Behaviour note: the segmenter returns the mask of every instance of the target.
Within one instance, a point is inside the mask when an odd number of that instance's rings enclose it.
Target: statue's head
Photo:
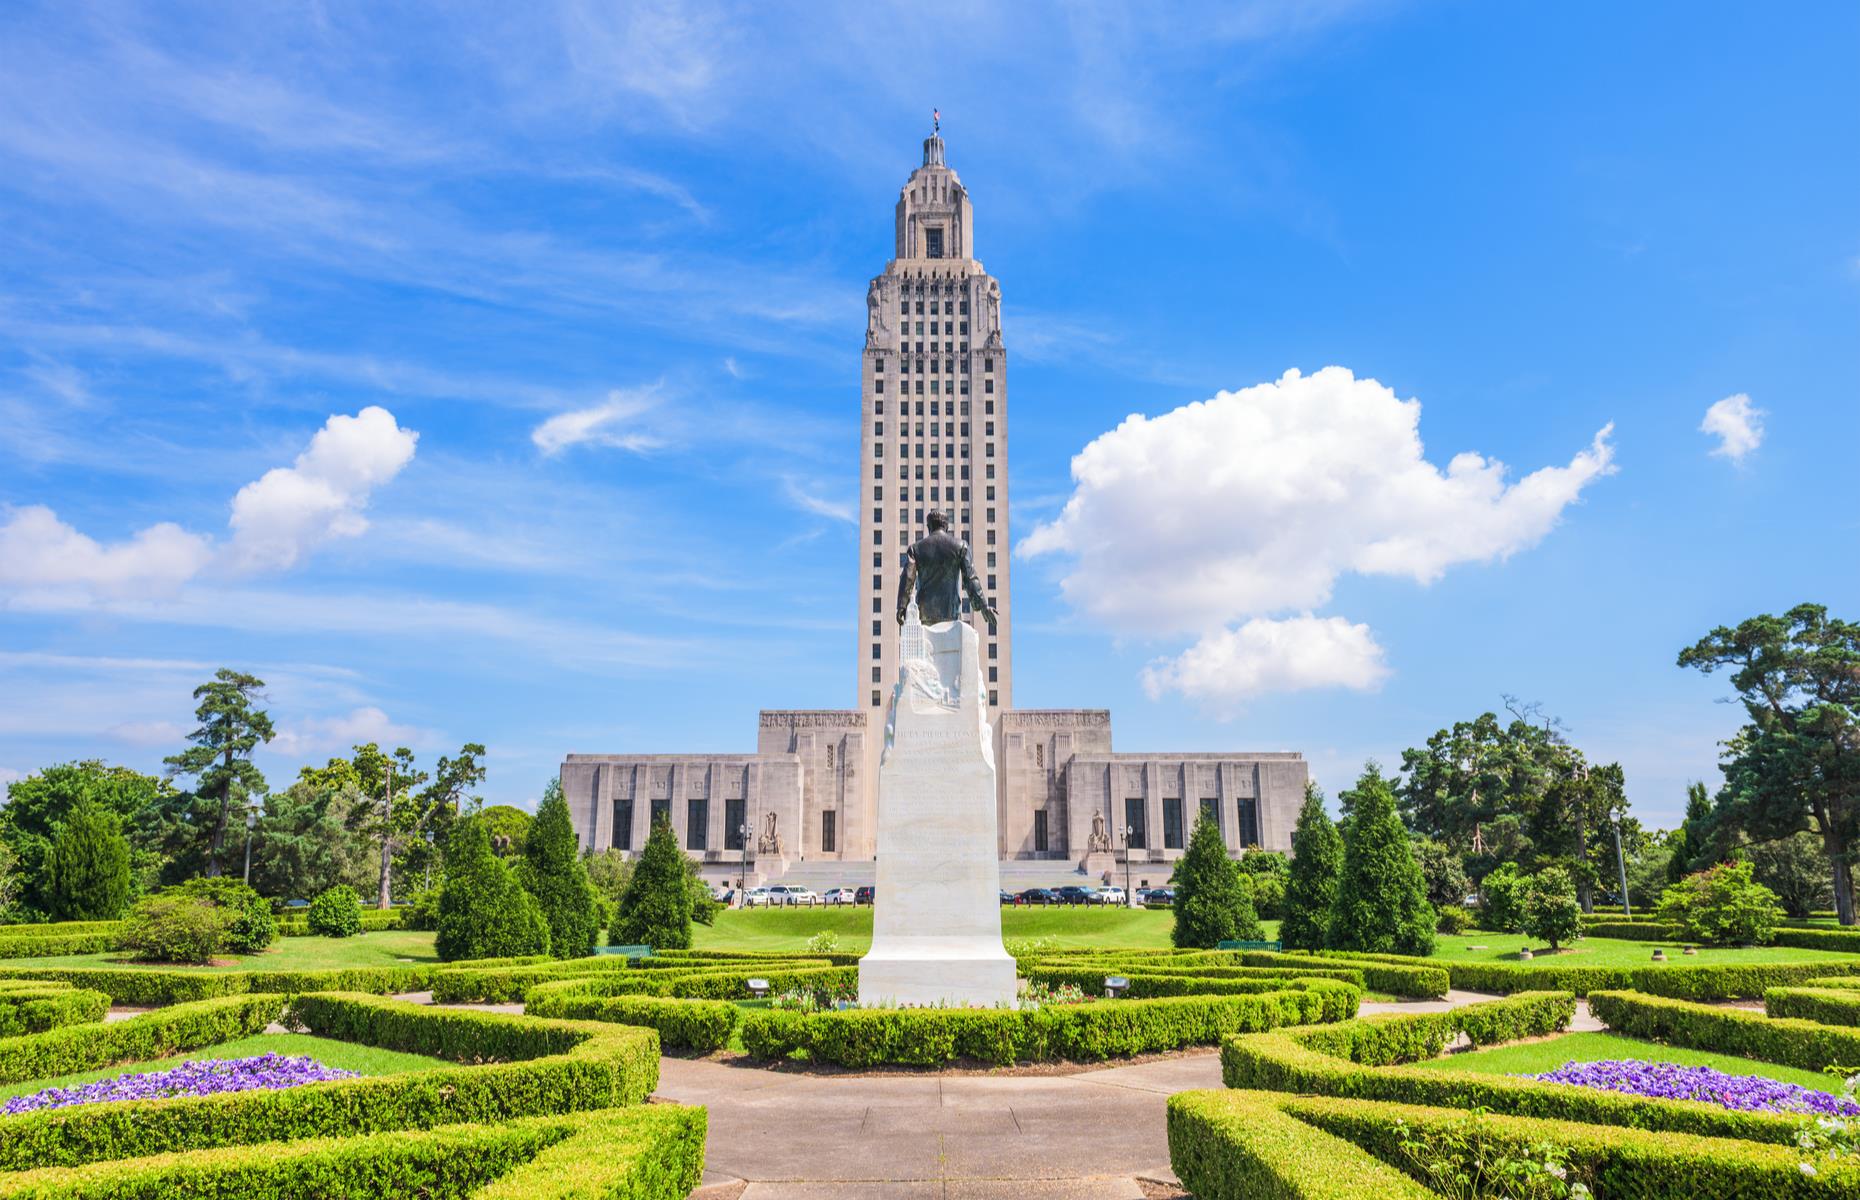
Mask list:
[[[950,520],[947,514],[939,510],[933,510],[927,514],[926,522],[928,528],[931,533],[948,530],[950,526]]]

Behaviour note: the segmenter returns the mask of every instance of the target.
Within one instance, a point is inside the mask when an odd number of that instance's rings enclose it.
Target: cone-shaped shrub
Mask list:
[[[692,902],[682,850],[669,823],[661,821],[654,825],[637,865],[617,907],[616,917],[609,934],[609,945],[647,945],[656,950],[689,948],[691,942]]]
[[[550,932],[550,950],[557,958],[575,958],[591,954],[599,931],[596,899],[580,854],[567,803],[558,790],[552,789],[542,802],[524,842],[524,886],[535,896]]]
[[[115,814],[84,798],[75,805],[57,831],[46,860],[46,892],[53,919],[69,921],[108,920],[120,919],[128,905],[130,888],[129,849]]]
[[[1251,890],[1239,876],[1239,867],[1228,857],[1219,826],[1204,816],[1198,818],[1186,850],[1174,873],[1173,942],[1176,947],[1214,948],[1222,940],[1258,940],[1264,936],[1253,903]]]
[[[1342,861],[1342,842],[1336,827],[1325,811],[1322,793],[1312,784],[1307,784],[1304,803],[1292,838],[1293,852],[1283,904],[1284,914],[1280,930],[1280,939],[1287,949],[1317,950],[1325,948],[1336,898]]]
[[[510,869],[492,853],[490,841],[479,819],[469,818],[457,822],[448,840],[436,946],[440,958],[445,961],[516,956],[548,953],[550,932],[535,898],[520,886]]]
[[[1426,899],[1425,878],[1413,855],[1410,838],[1397,813],[1393,792],[1377,766],[1371,764],[1355,787],[1352,815],[1344,830],[1342,865],[1328,939],[1329,945],[1340,949],[1425,956],[1433,952],[1437,915]]]

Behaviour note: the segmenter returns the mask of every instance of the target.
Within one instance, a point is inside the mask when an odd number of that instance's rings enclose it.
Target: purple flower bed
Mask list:
[[[179,1096],[200,1096],[257,1089],[283,1089],[311,1083],[358,1077],[356,1072],[328,1068],[308,1057],[267,1054],[243,1059],[191,1061],[165,1071],[126,1074],[72,1088],[55,1087],[5,1100],[0,1114],[11,1115],[42,1109],[113,1101],[158,1099]]]
[[[1527,1077],[1541,1080],[1657,1098],[1695,1100],[1719,1104],[1726,1109],[1836,1116],[1860,1116],[1860,1106],[1829,1093],[1760,1076],[1727,1074],[1708,1067],[1691,1067],[1674,1064],[1616,1060],[1566,1064],[1552,1072]]]

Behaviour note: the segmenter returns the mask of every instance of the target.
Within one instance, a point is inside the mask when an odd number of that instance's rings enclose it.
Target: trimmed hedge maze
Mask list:
[[[682,1197],[695,1187],[702,1169],[706,1124],[703,1109],[642,1103],[656,1085],[660,1047],[655,1032],[630,1026],[441,1009],[363,994],[233,995],[183,1003],[115,1024],[73,1026],[0,1041],[0,1079],[15,1082],[202,1048],[262,1030],[274,1021],[321,1036],[445,1059],[458,1065],[409,1073],[349,1078],[285,1089],[83,1105],[0,1117],[0,1197],[353,1197],[408,1195],[505,1200],[509,1198]]]
[[[0,1038],[40,1032],[66,1025],[100,1021],[110,1008],[110,997],[99,991],[76,988],[69,983],[31,980],[0,980]]]
[[[1290,1200],[1353,1200],[1368,1196],[1433,1197],[1429,1173],[1472,1169],[1472,1157],[1542,1156],[1545,1147],[1597,1196],[1694,1199],[1699,1196],[1827,1197],[1860,1195],[1860,1158],[1801,1149],[1796,1140],[1811,1119],[1800,1115],[1734,1110],[1698,1101],[1661,1099],[1509,1076],[1411,1066],[1435,1058],[1462,1033],[1475,1045],[1497,1045],[1565,1030],[1576,999],[1568,990],[1518,994],[1441,1013],[1372,1016],[1324,1026],[1296,1027],[1228,1037],[1221,1048],[1225,1091],[1184,1093],[1171,1099],[1168,1117],[1172,1164],[1186,1187],[1203,1200],[1269,1195]],[[1860,1062],[1860,1028],[1778,1017],[1630,991],[1595,991],[1589,995],[1590,1010],[1618,1033],[1809,1069]],[[1842,996],[1843,988],[1807,989]]]

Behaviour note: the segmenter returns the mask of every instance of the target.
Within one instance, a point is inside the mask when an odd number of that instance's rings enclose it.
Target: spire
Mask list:
[[[943,143],[940,137],[940,110],[933,108],[933,133],[923,144],[923,167],[940,166],[944,165]]]

